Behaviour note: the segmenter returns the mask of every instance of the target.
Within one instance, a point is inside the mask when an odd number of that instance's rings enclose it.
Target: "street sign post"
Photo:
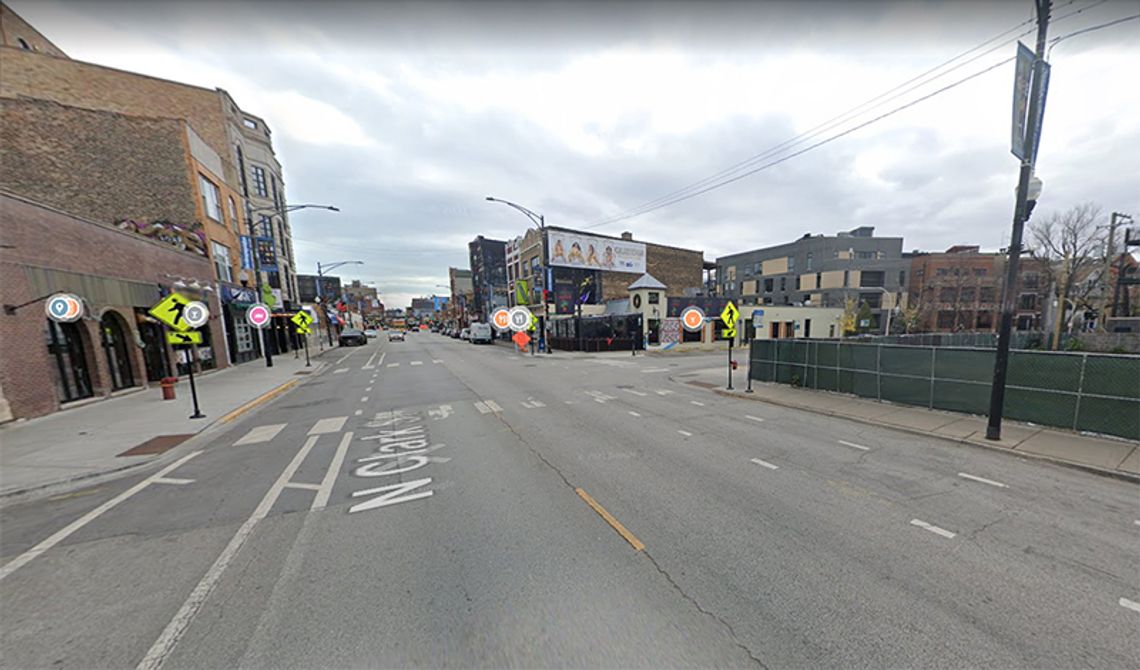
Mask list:
[[[306,360],[306,367],[311,367],[308,343],[308,336],[311,332],[310,326],[314,320],[313,316],[306,310],[302,310],[293,315],[290,319],[295,326],[296,332],[304,336],[304,345]]]
[[[247,323],[258,330],[259,343],[263,353],[266,349],[264,329],[270,321],[271,317],[271,311],[268,305],[259,302],[251,305],[246,311],[245,315]]]
[[[736,334],[736,324],[741,314],[733,302],[729,301],[720,315],[721,321],[725,324],[726,328],[722,331],[722,335],[728,339],[728,381],[727,390],[733,390],[732,381],[732,352],[733,344]]]
[[[193,371],[193,358],[191,354],[191,346],[195,344],[201,344],[203,340],[201,332],[197,331],[188,331],[184,332],[166,332],[166,341],[174,346],[185,358],[187,363],[188,378],[193,404],[193,413],[189,418],[198,419],[207,417],[200,411]]]

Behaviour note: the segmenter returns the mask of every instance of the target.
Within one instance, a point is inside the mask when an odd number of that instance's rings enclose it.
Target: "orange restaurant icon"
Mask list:
[[[499,309],[494,312],[492,316],[492,323],[499,331],[507,330],[510,326],[510,321],[509,310],[505,309]]]
[[[705,315],[699,307],[691,306],[684,311],[681,316],[681,320],[684,327],[691,332],[700,330],[705,320]]]

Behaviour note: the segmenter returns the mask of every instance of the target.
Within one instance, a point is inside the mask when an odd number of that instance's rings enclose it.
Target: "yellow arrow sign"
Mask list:
[[[173,292],[151,308],[147,313],[177,331],[187,331],[192,328],[185,320],[183,316],[183,309],[192,301],[177,292]]]
[[[298,328],[298,333],[300,328],[307,328],[313,321],[313,317],[306,311],[299,311],[290,319]]]
[[[306,335],[311,334],[311,329],[306,326],[298,326],[295,331],[299,334]]]
[[[736,328],[730,329],[723,329],[722,334],[723,338],[728,339],[735,338],[736,334]]]
[[[203,340],[201,332],[195,331],[189,331],[187,332],[166,332],[166,339],[168,343],[175,345],[202,344]]]
[[[735,326],[740,314],[733,302],[729,301],[720,316],[725,325],[730,329],[735,330]]]

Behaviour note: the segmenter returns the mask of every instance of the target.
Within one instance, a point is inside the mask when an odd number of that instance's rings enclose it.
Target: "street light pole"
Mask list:
[[[318,298],[325,313],[327,334],[329,346],[333,346],[331,326],[331,319],[328,318],[329,314],[327,302],[322,297],[323,270],[331,270],[348,264],[363,265],[363,261],[355,260],[353,261],[341,261],[332,263],[324,264],[317,262],[318,279],[316,287],[316,293]]]
[[[533,221],[538,227],[542,237],[543,261],[540,270],[542,281],[543,323],[542,334],[547,354],[552,354],[550,333],[549,310],[547,296],[547,291],[553,292],[547,281],[549,249],[547,233],[545,225],[544,215],[536,213],[520,205],[509,201],[487,196],[486,201],[495,202],[507,205],[521,212]]]
[[[1002,308],[986,433],[985,437],[990,440],[1000,440],[1013,315],[1016,299],[1016,290],[1024,227],[1033,206],[1029,202],[1036,204],[1041,182],[1032,175],[1036,157],[1037,140],[1041,130],[1038,121],[1044,110],[1038,108],[1045,102],[1041,97],[1045,67],[1045,50],[1051,0],[1035,0],[1037,17],[1037,36],[1026,123],[1024,156],[1021,160],[1005,282],[1002,293]],[[1031,197],[1031,185],[1038,192]]]

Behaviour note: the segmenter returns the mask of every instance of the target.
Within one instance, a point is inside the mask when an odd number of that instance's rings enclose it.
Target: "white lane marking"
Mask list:
[[[199,450],[188,454],[110,500],[102,504],[34,546],[0,568],[0,580],[34,559],[112,508],[131,497],[151,484],[203,452]]]
[[[1121,597],[1118,602],[1121,606],[1135,611],[1140,612],[1140,603]]]
[[[339,368],[334,370],[334,374],[341,374],[345,373],[349,371],[349,368]]]
[[[594,398],[594,401],[600,404],[604,404],[607,402],[606,401],[600,398]]]
[[[360,403],[361,402],[366,402],[369,400],[369,396],[362,396]]]
[[[488,408],[493,412],[502,412],[503,408],[493,401],[491,400],[486,400],[485,403]]]
[[[673,391],[669,390],[657,390],[654,392],[658,395],[663,396],[668,395],[673,393]]]
[[[625,391],[634,395],[635,395],[643,397],[647,396],[649,394],[631,389],[622,389]]]
[[[253,428],[243,437],[233,444],[237,446],[271,441],[287,424],[272,424]]]
[[[453,413],[453,409],[451,405],[443,404],[437,408],[429,409],[428,414],[435,420],[440,420],[445,419]]]
[[[757,458],[751,459],[751,463],[752,462],[772,470],[776,470],[779,469],[779,466],[773,464]]]
[[[370,392],[373,388],[372,386],[367,386],[365,390],[366,392]]]
[[[258,522],[266,516],[284,488],[318,440],[320,436],[310,436],[268,491],[250,516],[241,526],[221,553],[196,586],[175,615],[138,665],[136,670],[158,670],[179,641],[221,577],[227,566],[243,545]]]
[[[547,405],[541,401],[531,398],[526,401],[521,401],[520,404],[525,408],[537,408],[544,407]]]
[[[869,451],[871,448],[843,440],[838,440],[838,443],[852,448],[865,451]]]
[[[314,435],[339,432],[342,428],[347,419],[346,415],[341,417],[334,417],[322,419],[315,423],[313,427],[308,431],[308,435]]]
[[[682,435],[688,437],[692,436],[694,434],[693,433],[683,430],[678,430],[677,432]]]
[[[354,411],[354,415],[357,416],[358,416],[362,415],[363,411],[364,410],[358,409]]]
[[[635,417],[639,417],[642,415],[641,414],[635,411],[628,411],[628,414]]]
[[[162,477],[154,480],[154,483],[177,485],[187,485],[195,482],[195,479],[176,478],[166,477]]]
[[[1140,525],[1140,520],[1135,520],[1134,523],[1136,525]]]
[[[314,491],[319,491],[320,486],[316,484],[297,482],[289,482],[284,485],[284,488]]]
[[[568,400],[567,400],[563,402],[568,405],[576,404],[576,401]]]
[[[419,366],[423,364],[423,362],[421,361],[411,361],[410,364],[412,366]]]
[[[374,369],[373,360],[382,352],[378,351],[374,352],[372,356],[368,360],[365,365],[361,369],[363,370]]]
[[[751,415],[745,415],[745,418],[749,419],[754,421],[761,422],[765,421],[765,419]]]
[[[397,367],[401,364],[398,362],[394,363],[390,363],[385,367],[392,368]]]
[[[644,373],[669,372],[668,368],[647,368],[640,371]]]
[[[337,448],[332,461],[326,472],[311,506],[311,510],[317,510],[325,508],[331,495],[332,489],[344,461],[348,447],[353,437],[353,433],[351,431],[344,434],[340,443]]]
[[[1006,484],[992,480],[972,475],[965,473],[959,472],[957,476],[982,483],[1002,488],[1008,488]]]
[[[480,401],[475,401],[474,404],[476,408],[481,414],[485,414],[491,412],[491,410],[484,402]]]
[[[444,361],[440,359],[433,359],[432,362],[434,364],[442,364]]]
[[[357,352],[354,350],[348,353],[337,360],[336,365],[339,365],[345,360]]]
[[[698,401],[694,400],[690,400],[691,404],[699,406],[705,406],[705,403]]]
[[[910,524],[924,529],[947,538],[954,538],[957,534],[952,532],[917,519],[911,519]]]

